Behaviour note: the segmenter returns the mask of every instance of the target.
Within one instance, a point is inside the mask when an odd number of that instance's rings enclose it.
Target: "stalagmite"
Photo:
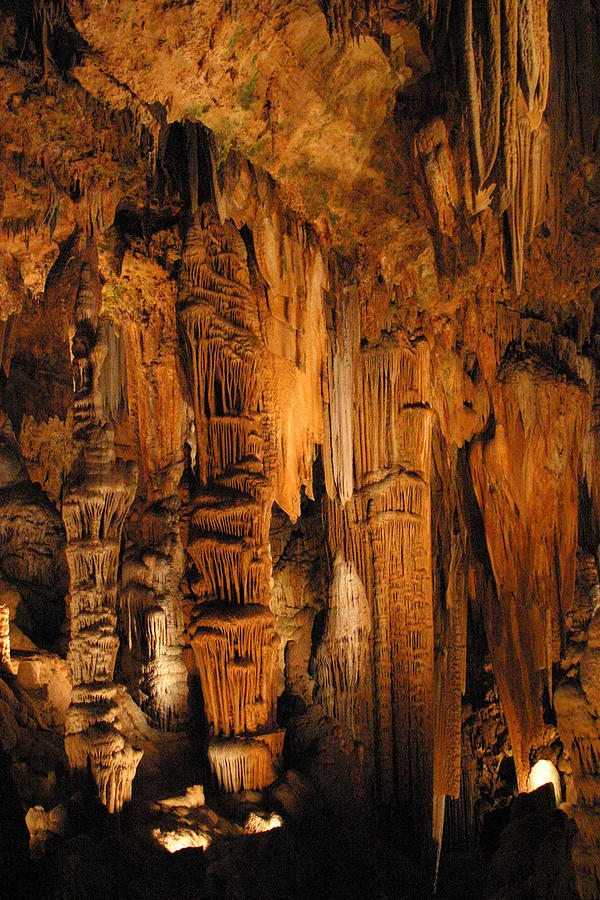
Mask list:
[[[167,497],[147,508],[142,515],[141,532],[125,551],[122,569],[122,585],[119,600],[122,627],[139,673],[139,697],[142,708],[162,730],[176,730],[184,723],[187,713],[187,671],[182,659],[183,637],[183,617],[179,601],[179,586],[184,569],[184,556],[179,533],[179,500],[175,497]]]
[[[65,487],[62,512],[67,536],[67,556],[70,573],[71,629],[68,657],[73,683],[73,692],[65,726],[65,750],[72,770],[85,770],[89,763],[101,800],[110,812],[118,812],[131,797],[132,784],[142,752],[131,747],[120,731],[112,681],[119,642],[116,632],[117,582],[122,526],[135,495],[137,476],[135,470],[118,463],[115,458],[113,426],[101,419],[102,405],[98,382],[107,349],[99,339],[97,302],[98,285],[88,263],[82,267],[75,308],[75,332],[72,345],[75,395],[73,439],[81,448],[83,464]]]
[[[354,738],[370,746],[373,735],[373,691],[372,630],[371,613],[363,586],[353,566],[346,563],[338,549],[336,554],[330,586],[330,599],[324,636],[319,648],[315,666],[316,698],[324,707],[328,714],[345,726]]]
[[[434,833],[440,847],[442,838],[446,797],[458,800],[463,789],[464,774],[462,766],[462,700],[466,686],[467,638],[467,592],[464,550],[461,532],[453,532],[447,585],[442,610],[438,612],[438,618],[444,622],[443,626],[437,621],[436,633],[439,649],[436,655],[435,703],[434,716],[435,729],[434,740],[434,794],[436,801],[434,816]]]
[[[193,396],[199,453],[197,491],[192,500],[188,552],[204,582],[207,598],[196,609],[192,644],[201,681],[205,710],[210,729],[209,764],[220,787],[227,791],[263,788],[275,778],[278,753],[272,739],[281,746],[284,734],[276,729],[275,708],[278,645],[270,605],[270,558],[267,545],[273,489],[272,458],[264,454],[264,444],[273,438],[265,396],[265,352],[261,340],[257,303],[251,291],[243,241],[231,222],[222,226],[210,204],[200,207],[187,231],[177,313],[186,349],[191,392]]]
[[[10,646],[10,611],[7,605],[0,604],[0,669],[13,674],[13,665],[11,661]]]

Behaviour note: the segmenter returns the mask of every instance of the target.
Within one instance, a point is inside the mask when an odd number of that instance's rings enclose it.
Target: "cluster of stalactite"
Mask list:
[[[243,240],[231,222],[222,224],[213,205],[207,203],[196,210],[186,236],[177,310],[185,348],[195,415],[198,452],[196,491],[191,503],[188,550],[203,583],[203,600],[195,610],[195,632],[192,643],[197,663],[210,730],[209,762],[220,786],[227,790],[262,788],[275,777],[271,749],[282,746],[283,734],[275,729],[275,697],[278,649],[273,615],[269,607],[271,564],[268,543],[272,489],[272,454],[264,450],[270,436],[266,405],[265,364],[256,297],[251,290]],[[266,733],[273,737],[265,743]]]
[[[545,742],[543,694],[552,702],[552,670],[564,651],[564,621],[573,601],[578,525],[578,480],[580,457],[588,416],[588,398],[581,381],[547,368],[539,358],[518,356],[506,358],[493,393],[495,416],[495,435],[481,437],[470,450],[470,465],[475,492],[483,520],[487,547],[497,589],[497,597],[483,598],[485,620],[493,666],[510,732],[518,781],[522,790],[526,789],[531,753]]]
[[[430,471],[432,414],[429,405],[429,350],[425,340],[412,343],[397,331],[361,348],[354,359],[353,410],[353,455],[355,482],[353,496],[344,504],[335,496],[324,499],[324,526],[332,559],[338,552],[355,573],[342,590],[338,589],[333,613],[340,615],[339,605],[345,605],[344,616],[355,616],[356,594],[364,590],[368,606],[353,627],[367,636],[369,616],[372,622],[372,671],[366,654],[358,679],[354,672],[356,661],[351,653],[338,650],[336,664],[344,668],[343,680],[357,695],[344,701],[350,709],[364,697],[370,677],[373,681],[374,749],[378,795],[383,804],[396,800],[406,811],[426,842],[431,834],[433,802],[433,726],[434,666],[431,544]],[[332,704],[335,682],[329,679]],[[362,699],[361,716],[369,716]],[[333,391],[338,390],[334,372]]]
[[[362,35],[377,31],[381,17],[380,0],[325,0],[324,6],[327,23],[330,35],[345,44],[357,39]]]
[[[110,812],[119,811],[131,797],[132,784],[142,752],[133,748],[121,732],[113,675],[119,643],[117,635],[117,604],[119,559],[122,527],[135,495],[137,480],[135,468],[115,460],[113,424],[102,419],[102,401],[99,378],[107,347],[99,338],[98,315],[99,284],[91,266],[87,262],[82,266],[75,308],[75,332],[72,344],[74,383],[73,440],[81,449],[80,461],[64,490],[62,512],[67,538],[67,557],[70,574],[70,636],[68,653],[73,689],[65,726],[65,749],[71,770],[85,772],[89,766],[96,783],[100,799]]]
[[[179,596],[179,585],[184,572],[185,560],[179,532],[179,498],[175,496],[154,503],[142,513],[140,532],[124,553],[122,569],[122,586],[119,600],[121,624],[131,653],[135,661],[138,678],[140,704],[151,720],[163,730],[175,730],[184,723],[187,712],[187,671],[182,658],[184,622]]]
[[[359,310],[355,295],[351,291],[344,292],[340,285],[340,308],[333,306],[327,334],[327,374],[329,403],[324,413],[324,436],[323,457],[327,491],[330,496],[338,495],[342,505],[349,500],[353,491],[353,409],[354,363],[360,340]]]
[[[453,154],[450,150],[444,121],[437,120],[423,127],[415,136],[415,150],[431,211],[441,234],[456,241],[461,199],[471,215],[477,216],[491,205],[496,215],[503,217],[503,232],[507,238],[506,262],[518,294],[522,285],[524,252],[552,205],[551,156],[550,130],[543,118],[548,99],[550,76],[550,48],[547,0],[508,0],[478,4],[470,0],[460,4],[445,0],[417,4],[417,8],[430,34],[432,55],[447,89],[458,91],[467,128],[468,145],[462,146],[460,137]]]
[[[271,732],[241,739],[237,738],[213,743],[209,749],[210,764],[222,789],[231,793],[246,789],[251,785],[266,786],[275,779],[278,766],[281,764],[282,740],[282,732]]]

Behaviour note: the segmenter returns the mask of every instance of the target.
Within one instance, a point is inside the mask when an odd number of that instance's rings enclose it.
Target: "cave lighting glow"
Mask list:
[[[253,812],[248,817],[245,826],[246,832],[255,833],[265,832],[283,826],[283,820],[278,814],[274,813],[266,817]]]
[[[196,831],[190,828],[176,828],[168,831],[164,831],[156,827],[153,831],[153,835],[156,841],[170,853],[175,853],[183,849],[194,847],[208,848],[211,842],[211,837],[203,831]]]
[[[557,805],[561,804],[561,786],[559,773],[551,761],[546,759],[542,759],[537,761],[530,772],[528,780],[528,790],[531,792],[548,783],[553,785]]]

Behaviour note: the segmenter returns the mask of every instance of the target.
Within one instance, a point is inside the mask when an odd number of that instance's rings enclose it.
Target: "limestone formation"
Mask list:
[[[325,630],[315,663],[316,700],[321,703],[328,714],[346,727],[355,739],[367,744],[371,743],[373,731],[373,677],[371,613],[364,588],[353,566],[346,564],[338,549],[334,562]]]
[[[495,432],[492,439],[473,444],[470,459],[475,489],[482,512],[489,555],[497,586],[498,600],[491,603],[486,616],[486,626],[496,676],[511,737],[520,789],[525,790],[532,750],[544,743],[543,704],[544,683],[550,699],[552,695],[552,667],[564,651],[565,616],[573,605],[577,535],[577,489],[578,455],[588,411],[587,400],[579,381],[550,373],[541,362],[520,358],[507,360],[494,398]],[[510,463],[516,454],[521,461],[517,472]],[[532,562],[524,567],[524,558]]]
[[[273,459],[268,446],[270,417],[265,404],[265,354],[261,343],[257,305],[249,285],[242,240],[232,223],[220,224],[215,210],[206,205],[197,212],[186,236],[178,312],[185,338],[199,449],[197,493],[193,500],[188,551],[204,583],[206,600],[196,609],[193,647],[199,671],[211,737],[209,761],[220,786],[229,791],[263,788],[275,778],[274,760],[281,752],[283,733],[275,730],[275,692],[278,650],[273,615],[269,607],[271,564],[267,546],[272,492]]]
[[[570,760],[566,794],[567,803],[573,804],[573,816],[578,828],[574,859],[578,889],[582,897],[596,896],[600,876],[598,869],[598,851],[600,839],[600,822],[596,811],[600,772],[597,763],[597,750],[600,737],[597,723],[598,611],[599,587],[596,561],[592,557],[579,554],[577,561],[577,573],[575,601],[566,622],[568,641],[566,675],[558,686],[554,698],[559,732]]]
[[[139,673],[140,705],[162,730],[174,730],[182,726],[187,716],[187,671],[182,659],[183,631],[183,614],[179,599],[179,586],[184,570],[184,555],[179,533],[179,498],[173,497],[144,511],[138,542],[125,550],[122,568],[119,608],[129,650],[134,656]]]
[[[101,398],[98,383],[107,348],[99,340],[98,317],[98,289],[91,266],[86,264],[82,267],[75,308],[75,331],[72,346],[75,398],[74,402],[73,435],[82,452],[81,467],[67,485],[63,499],[62,514],[67,536],[67,555],[70,573],[70,636],[68,656],[73,684],[73,692],[65,726],[65,748],[71,769],[85,771],[89,763],[101,800],[110,812],[118,812],[131,797],[133,781],[142,753],[129,745],[119,729],[116,710],[113,676],[119,643],[116,631],[119,557],[123,523],[135,495],[136,472],[115,459],[113,425],[101,419]]]
[[[336,499],[326,501],[324,514],[331,553],[341,550],[346,561],[352,564],[365,590],[372,622],[374,738],[378,790],[381,800],[389,804],[394,796],[414,813],[420,807],[431,824],[433,761],[433,613],[431,587],[430,504],[429,485],[431,414],[429,407],[429,354],[424,341],[412,345],[397,333],[361,350],[355,362],[353,447],[356,486],[352,497],[344,506]],[[370,677],[367,652],[361,674],[367,689]],[[338,645],[334,665],[343,665],[342,648]],[[429,835],[426,823],[422,833]]]
[[[2,604],[0,607],[0,666],[4,672],[13,673],[13,667],[11,662],[10,643],[10,611],[7,605]]]

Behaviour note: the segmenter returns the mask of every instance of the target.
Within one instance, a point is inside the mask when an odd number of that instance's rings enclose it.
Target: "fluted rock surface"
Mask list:
[[[110,812],[118,812],[131,797],[133,779],[142,753],[131,746],[119,730],[113,676],[119,643],[116,631],[119,558],[122,526],[135,495],[137,479],[135,470],[115,461],[113,424],[102,420],[98,382],[107,349],[98,338],[98,287],[89,264],[82,267],[75,309],[75,333],[72,346],[75,393],[74,416],[74,441],[81,446],[82,461],[66,488],[61,509],[67,537],[67,555],[70,573],[70,636],[68,656],[74,690],[65,726],[65,749],[72,770],[85,771],[89,763],[101,800]]]

